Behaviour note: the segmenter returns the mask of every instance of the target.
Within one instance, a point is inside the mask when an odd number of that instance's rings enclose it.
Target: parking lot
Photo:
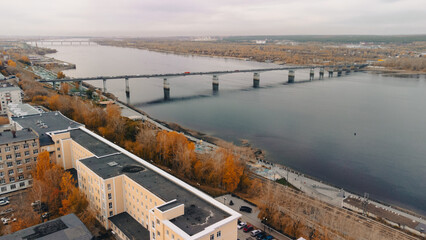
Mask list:
[[[260,219],[258,219],[259,210],[256,206],[251,205],[243,200],[235,197],[233,197],[229,194],[223,196],[217,197],[216,200],[226,205],[234,210],[238,212],[242,215],[241,220],[242,221],[252,225],[257,229],[264,230],[268,235],[272,235],[275,239],[280,240],[290,240],[292,239],[274,231],[273,229],[269,229],[262,223]],[[238,232],[238,239],[242,240],[253,239],[257,238],[250,236],[250,232],[244,233],[241,228]],[[239,211],[241,206],[247,206],[253,209],[251,213],[243,212]],[[234,205],[229,205],[231,199]]]

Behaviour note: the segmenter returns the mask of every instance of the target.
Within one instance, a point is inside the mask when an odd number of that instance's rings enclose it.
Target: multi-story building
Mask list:
[[[40,148],[39,139],[38,135],[29,128],[18,131],[9,131],[0,133],[0,194],[3,194],[29,187],[32,183],[31,171],[35,164]]]
[[[6,115],[7,113],[7,105],[10,103],[22,103],[22,90],[18,87],[8,84],[3,84],[1,85],[0,86],[0,115]]]
[[[220,203],[204,193],[142,159],[88,130],[83,126],[68,119],[58,112],[52,112],[11,118],[18,128],[31,127],[40,135],[41,150],[50,151],[54,162],[67,169],[76,168],[79,188],[85,195],[96,212],[98,220],[108,229],[112,229],[116,234],[117,238],[122,239],[182,240],[187,239],[214,240],[237,240],[237,220],[240,214]],[[40,121],[49,127],[40,129]]]

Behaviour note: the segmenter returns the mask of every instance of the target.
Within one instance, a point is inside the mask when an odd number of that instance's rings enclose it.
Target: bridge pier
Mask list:
[[[167,78],[164,78],[163,81],[164,98],[164,100],[169,100],[170,98],[170,86]]]
[[[339,67],[338,70],[338,76],[339,78],[342,74],[342,67]]]
[[[328,71],[329,75],[329,78],[333,77],[333,73],[334,73],[333,69],[329,69]]]
[[[253,86],[254,88],[258,88],[259,87],[260,79],[260,73],[255,72],[254,74],[253,72]]]
[[[78,81],[78,90],[81,91],[82,89],[82,81]]]
[[[56,82],[52,82],[53,89],[56,90]]]
[[[106,93],[107,91],[106,83],[106,79],[103,79],[103,92]]]
[[[311,68],[310,71],[310,75],[309,79],[310,81],[314,80],[314,68]]]
[[[324,77],[324,69],[322,66],[320,69],[319,75],[319,79],[323,79]]]
[[[295,77],[295,71],[293,70],[289,70],[288,75],[288,83],[294,83]]]
[[[130,94],[129,83],[129,79],[127,78],[125,78],[125,86],[126,96],[127,104],[130,104]]]
[[[213,93],[214,93],[218,92],[219,88],[219,80],[217,75],[213,75],[212,82]]]

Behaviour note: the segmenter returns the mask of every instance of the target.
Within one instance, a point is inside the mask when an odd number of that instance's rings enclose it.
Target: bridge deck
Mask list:
[[[71,82],[84,81],[105,80],[122,79],[129,78],[127,79],[134,78],[163,78],[185,76],[208,75],[218,75],[238,73],[259,72],[275,71],[286,70],[309,69],[314,68],[334,68],[346,66],[350,65],[337,65],[335,66],[298,66],[270,68],[253,69],[239,70],[213,71],[207,72],[191,72],[177,73],[155,74],[129,75],[109,76],[86,77],[82,78],[50,79],[43,79],[38,81],[43,82]],[[362,67],[366,66],[365,64],[356,66]]]

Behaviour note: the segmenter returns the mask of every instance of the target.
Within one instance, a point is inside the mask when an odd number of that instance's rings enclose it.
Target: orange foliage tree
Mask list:
[[[58,79],[62,79],[66,77],[64,73],[61,71],[57,73],[57,77]]]
[[[16,67],[16,62],[15,62],[12,60],[8,60],[7,64],[11,67]]]

